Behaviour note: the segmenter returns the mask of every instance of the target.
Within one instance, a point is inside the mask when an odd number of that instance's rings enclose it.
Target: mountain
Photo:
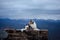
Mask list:
[[[27,22],[28,21],[25,21],[21,19],[22,20],[17,20],[5,19],[0,19],[0,28],[6,28],[7,27],[12,28],[16,28],[14,29],[20,28],[20,29],[24,27]]]
[[[6,28],[6,27],[18,29],[18,28],[22,29],[20,28],[24,28],[24,26],[28,23],[30,19],[21,19],[17,20],[13,19],[9,19],[5,18],[7,19],[0,19],[0,28]],[[44,29],[48,29],[49,28],[53,29],[57,27],[60,27],[60,20],[55,20],[47,19],[49,20],[39,19],[33,19],[36,23],[38,28],[41,29],[39,28]]]

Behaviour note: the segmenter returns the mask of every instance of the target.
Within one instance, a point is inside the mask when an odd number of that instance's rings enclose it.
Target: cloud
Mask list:
[[[60,18],[59,14],[60,16],[60,0],[0,0],[0,17],[9,18],[16,19],[25,18],[29,19],[27,18],[35,18],[38,19],[36,18],[40,19],[38,18],[43,19],[60,19],[59,16]]]

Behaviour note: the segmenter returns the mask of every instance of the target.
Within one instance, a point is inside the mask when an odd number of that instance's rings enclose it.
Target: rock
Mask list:
[[[39,31],[33,31],[35,30],[31,31],[33,30],[27,31],[20,32],[22,31],[20,30],[4,30],[9,33],[7,34],[9,35],[8,38],[8,40],[48,40],[48,31],[45,30],[41,31],[43,30]],[[12,31],[12,32],[11,33],[11,31]]]

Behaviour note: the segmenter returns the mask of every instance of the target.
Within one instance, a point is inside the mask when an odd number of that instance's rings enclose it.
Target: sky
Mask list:
[[[0,0],[0,18],[4,18],[17,19],[49,19],[60,20],[60,0]]]

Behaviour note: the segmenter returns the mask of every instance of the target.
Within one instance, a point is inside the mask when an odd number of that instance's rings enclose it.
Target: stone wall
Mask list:
[[[6,30],[4,31],[8,32],[8,36],[7,40],[48,40],[48,30],[46,30],[34,31],[35,30],[25,31],[21,32],[20,30]]]

